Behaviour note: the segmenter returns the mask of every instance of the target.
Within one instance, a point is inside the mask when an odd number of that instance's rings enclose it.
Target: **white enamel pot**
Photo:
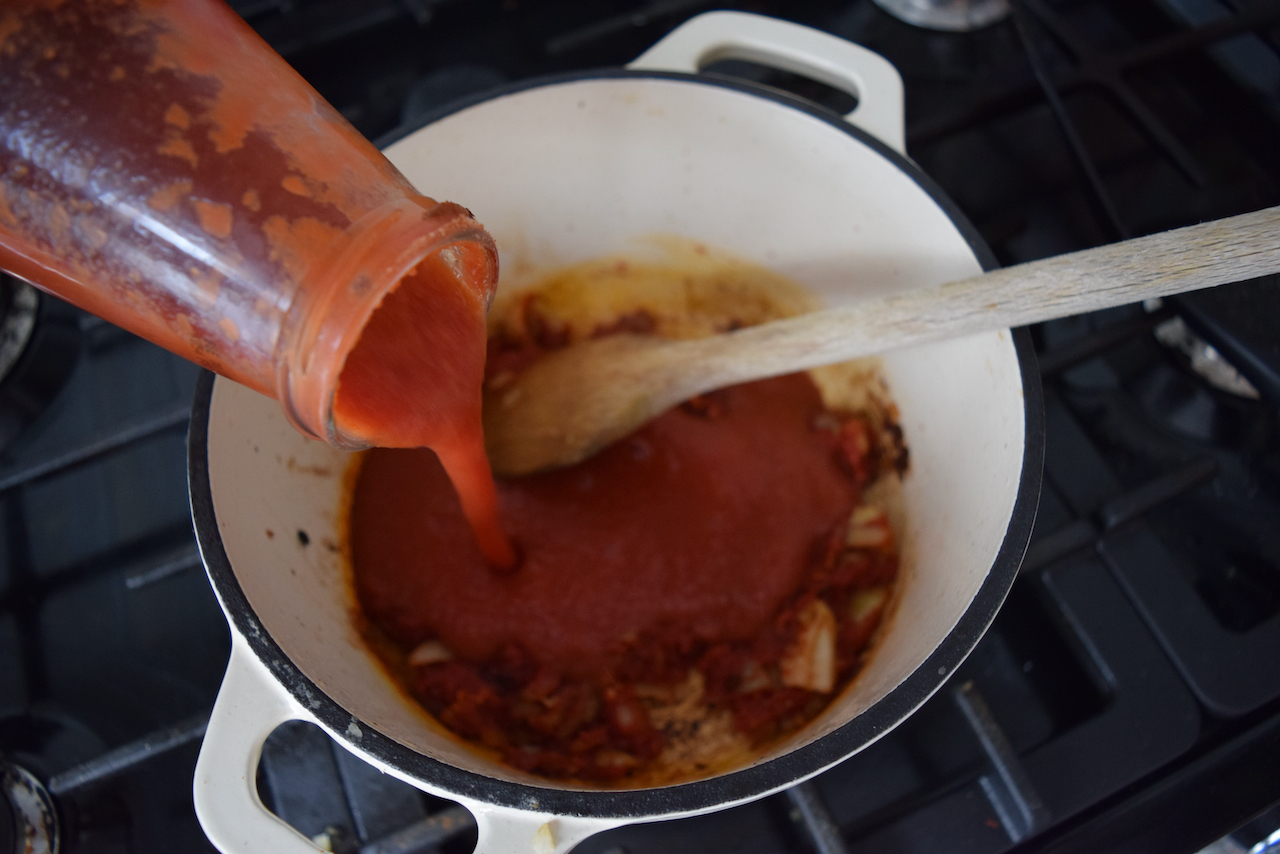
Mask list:
[[[744,769],[684,785],[602,792],[549,783],[479,757],[449,738],[391,684],[352,626],[349,585],[338,548],[345,456],[292,430],[274,402],[223,379],[204,377],[190,430],[190,486],[195,527],[208,574],[232,628],[232,656],[197,765],[195,804],[204,829],[221,851],[280,854],[319,850],[262,807],[253,782],[261,745],[277,724],[295,719],[316,723],[342,745],[375,766],[430,793],[460,802],[477,816],[480,851],[564,851],[590,834],[618,825],[697,814],[756,799],[815,775],[872,743],[917,709],[940,687],[988,628],[1015,577],[1029,537],[1038,497],[1043,430],[1038,380],[1027,335],[1002,331],[884,355],[883,365],[912,455],[905,484],[904,568],[900,604],[878,650],[854,684],[806,729]],[[989,252],[955,207],[903,154],[900,77],[885,60],[847,42],[790,24],[738,13],[714,13],[691,20],[630,67],[523,83],[457,108],[393,143],[386,153],[409,178],[434,196],[464,201],[497,239],[505,271],[537,270],[627,250],[637,236],[667,233],[704,242],[792,277],[827,305],[963,277],[993,265]],[[806,74],[857,95],[860,106],[845,118],[763,87],[696,75],[697,67],[732,56]]]

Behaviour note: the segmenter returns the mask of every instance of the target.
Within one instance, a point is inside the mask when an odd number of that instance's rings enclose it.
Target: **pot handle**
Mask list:
[[[702,14],[683,23],[627,66],[636,69],[696,72],[708,64],[725,59],[745,60],[806,76],[858,97],[857,107],[843,118],[905,155],[903,84],[897,69],[880,55],[846,40],[793,23],[754,14],[724,11]]]
[[[276,854],[323,854],[327,853],[268,810],[259,797],[256,785],[256,771],[265,739],[278,725],[294,719],[310,720],[284,689],[269,675],[238,633],[233,632],[232,650],[227,670],[212,712],[196,766],[193,795],[196,814],[209,840],[225,854],[261,851]]]
[[[257,793],[256,773],[264,742],[276,727],[293,719],[315,722],[271,675],[238,633],[234,633],[229,664],[210,718],[196,766],[193,795],[196,814],[208,838],[224,854],[267,852],[271,854],[329,854],[267,809]],[[564,854],[589,836],[628,823],[625,819],[549,815],[532,810],[502,807],[466,799],[458,799],[475,816],[479,833],[475,854]]]

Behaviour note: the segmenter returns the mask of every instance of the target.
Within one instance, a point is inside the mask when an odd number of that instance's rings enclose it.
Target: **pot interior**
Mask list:
[[[614,76],[555,83],[496,97],[447,116],[394,144],[386,154],[418,186],[435,197],[464,201],[493,234],[500,248],[505,288],[551,268],[606,254],[645,251],[636,239],[668,234],[705,243],[783,273],[829,305],[975,274],[981,268],[963,231],[923,185],[878,149],[833,121],[797,109],[785,100],[676,77]],[[390,682],[352,625],[350,589],[339,548],[347,457],[292,430],[274,402],[219,378],[211,402],[207,461],[219,532],[237,579],[262,624],[296,666],[335,702],[368,726],[417,753],[488,776],[553,786],[479,757],[451,739]],[[944,643],[972,648],[978,637],[949,637],[987,577],[1005,536],[1019,487],[1024,451],[1024,404],[1018,359],[1008,331],[885,354],[881,361],[911,452],[911,469],[904,483],[903,571],[897,611],[875,655],[853,685],[815,722],[760,762],[817,739],[884,699]]]

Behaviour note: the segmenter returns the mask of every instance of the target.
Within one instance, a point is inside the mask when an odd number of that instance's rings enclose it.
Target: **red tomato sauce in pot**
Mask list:
[[[407,654],[411,691],[447,728],[494,751],[515,767],[554,777],[613,783],[640,777],[670,746],[644,698],[653,687],[684,684],[694,672],[706,708],[727,710],[742,737],[757,743],[791,731],[816,715],[853,673],[881,615],[897,566],[897,551],[882,514],[862,519],[862,547],[847,546],[873,448],[863,421],[832,416],[808,375],[799,374],[723,389],[671,411],[584,463],[557,471],[496,482],[499,519],[521,556],[514,571],[497,571],[487,564],[469,529],[445,470],[429,449],[367,451],[355,486],[350,521],[350,541],[358,598],[368,618]]]
[[[517,291],[490,317],[486,352],[483,300],[471,293],[432,294],[429,280],[392,292],[375,311],[343,370],[334,411],[340,423],[381,445],[360,457],[347,528],[354,583],[372,647],[420,704],[456,736],[523,771],[587,784],[664,785],[735,768],[817,716],[856,674],[889,603],[899,552],[884,509],[864,503],[864,488],[907,463],[891,404],[874,404],[850,375],[848,387],[799,373],[719,390],[679,406],[586,461],[572,467],[493,482],[484,456],[481,430],[482,385],[495,393],[542,354],[585,338],[622,332],[681,336],[719,332],[803,310],[804,295],[776,275],[696,248],[676,266],[607,258],[555,273],[530,291]],[[433,342],[434,363],[422,361],[422,335]]]
[[[500,519],[524,557],[516,571],[490,572],[469,530],[442,466],[431,451],[372,451],[365,459],[354,497],[351,540],[361,600],[372,617],[400,642],[413,645],[436,636],[461,659],[484,661],[509,644],[519,644],[538,663],[571,678],[600,678],[624,642],[658,626],[678,626],[685,642],[749,641],[798,588],[814,556],[821,554],[834,527],[848,519],[856,497],[855,483],[812,433],[811,424],[823,408],[817,390],[804,374],[730,388],[714,395],[711,415],[678,407],[580,466],[499,482]]]

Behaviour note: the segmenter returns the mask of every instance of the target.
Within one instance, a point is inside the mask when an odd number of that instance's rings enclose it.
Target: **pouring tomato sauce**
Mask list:
[[[438,254],[426,259],[387,296],[371,315],[340,373],[334,405],[334,418],[343,432],[384,448],[432,448],[446,471],[485,561],[499,568],[511,568],[516,556],[498,520],[495,487],[484,449],[481,419],[481,397],[486,351],[485,316],[488,301],[481,289],[460,287],[458,283],[479,280],[456,274]],[[422,512],[406,506],[402,513]]]

